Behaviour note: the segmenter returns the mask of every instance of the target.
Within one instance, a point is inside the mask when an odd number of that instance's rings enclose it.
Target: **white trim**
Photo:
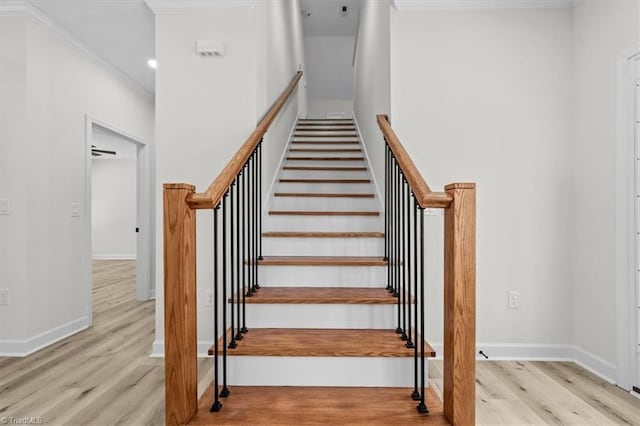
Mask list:
[[[127,254],[123,255],[113,254],[104,254],[100,255],[92,255],[92,259],[95,260],[136,260],[136,255],[134,254]]]
[[[7,16],[30,17],[37,23],[50,30],[71,47],[76,49],[115,78],[121,81],[135,91],[151,101],[154,101],[154,94],[149,92],[132,78],[109,63],[96,53],[87,47],[50,19],[35,7],[25,0],[2,0],[0,3],[0,17]]]
[[[136,254],[133,258],[137,260],[136,265],[136,298],[140,301],[150,301],[153,288],[154,278],[154,256],[153,241],[154,227],[152,203],[151,145],[139,138],[91,116],[86,113],[85,120],[85,215],[83,219],[85,227],[85,244],[83,256],[83,263],[86,298],[86,315],[92,324],[92,242],[92,216],[91,151],[93,128],[94,124],[107,129],[127,139],[137,145],[137,192],[136,202],[137,226],[141,229],[137,235]]]
[[[0,357],[25,357],[41,349],[88,328],[89,326],[89,319],[85,316],[56,327],[24,340],[0,340]]]
[[[226,9],[254,9],[257,0],[145,0],[146,3],[155,15],[166,14],[178,14],[201,13],[214,12]]]
[[[557,8],[571,8],[578,2],[571,0],[393,0],[393,5],[397,11],[419,11],[442,10],[476,10],[499,9],[534,9]]]
[[[355,111],[352,111],[352,118],[355,124],[356,128],[361,144],[364,154],[367,161],[368,171],[367,169],[368,174],[371,178],[377,194],[380,205],[380,211],[384,212],[385,208],[384,204],[384,200],[381,195],[380,187],[377,183],[377,181],[371,165],[370,157],[369,157],[365,141],[364,142],[356,116]]]
[[[576,346],[572,346],[572,361],[579,365],[583,368],[598,376],[611,384],[617,384],[616,377],[618,373],[616,366],[609,362]]]
[[[633,304],[635,300],[635,241],[634,236],[635,222],[634,218],[635,162],[635,98],[636,66],[640,56],[640,44],[627,49],[618,55],[617,62],[616,142],[616,281],[617,341],[617,385],[629,391],[632,385],[631,379],[636,377],[635,339],[638,334],[636,330],[637,322]]]
[[[152,352],[150,355],[151,358],[164,358],[165,354],[164,349],[164,340],[155,340],[152,345]],[[197,344],[197,358],[209,358],[208,352],[209,348],[213,345],[213,341],[201,341],[199,340]]]
[[[262,212],[263,218],[267,216],[270,209],[270,203],[272,199],[271,194],[275,191],[276,185],[283,172],[282,168],[290,146],[296,127],[301,116],[301,112],[298,112],[296,119],[295,119],[286,143],[284,149],[282,153],[275,173],[271,183],[269,189],[266,193],[266,199],[263,199],[263,208]]]
[[[528,343],[476,343],[476,352],[483,351],[490,359],[486,359],[477,353],[476,360],[481,361],[553,361],[572,362],[578,365],[610,383],[616,383],[617,369],[615,365],[575,345]],[[429,343],[436,352],[435,359],[442,360],[443,356],[443,343]]]

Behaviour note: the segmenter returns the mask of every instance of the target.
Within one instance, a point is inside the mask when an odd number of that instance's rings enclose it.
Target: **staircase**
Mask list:
[[[384,257],[384,221],[381,212],[382,204],[373,185],[362,146],[352,120],[299,120],[290,143],[264,219],[262,259],[259,263],[259,290],[246,299],[246,323],[250,330],[236,348],[229,351],[229,384],[263,386],[338,386],[413,387],[414,352],[394,331],[397,326],[397,298],[385,290],[387,261]],[[427,356],[434,356],[429,346]]]
[[[377,116],[385,147],[384,204],[378,197],[359,136],[352,120],[298,120],[271,195],[262,196],[262,140],[276,116],[293,94],[303,72],[298,72],[245,142],[204,192],[196,193],[194,185],[168,182],[163,185],[165,360],[166,424],[407,424],[412,423],[474,425],[475,377],[475,183],[452,183],[441,192],[431,191],[384,115]],[[444,209],[444,322],[442,403],[428,385],[427,362],[435,354],[425,339],[424,213],[427,208]],[[213,385],[197,400],[197,298],[196,211],[203,209],[213,212],[213,251],[207,260],[212,269],[214,337],[210,352],[214,360]]]

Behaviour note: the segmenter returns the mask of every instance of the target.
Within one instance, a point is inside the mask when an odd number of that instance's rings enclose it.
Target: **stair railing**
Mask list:
[[[218,411],[223,407],[220,399],[230,395],[227,385],[227,350],[235,348],[248,330],[246,324],[246,299],[259,289],[257,260],[261,259],[262,205],[262,141],[271,124],[294,91],[302,75],[299,70],[259,123],[254,131],[238,150],[204,193],[196,193],[193,185],[182,183],[164,184],[163,199],[164,258],[165,392],[166,421],[168,425],[186,424],[197,413],[198,403],[196,285],[196,210],[213,210],[213,270],[214,342],[213,346],[214,364],[214,400],[210,411]],[[222,319],[222,343],[218,343],[219,319]],[[227,312],[228,297],[234,298],[229,316]],[[219,368],[219,354],[222,350],[222,368]],[[227,333],[227,318],[231,323]]]
[[[443,401],[445,417],[454,425],[475,425],[475,329],[476,265],[476,191],[474,183],[453,183],[446,186],[444,192],[432,192],[393,130],[386,115],[377,115],[377,121],[385,141],[385,257],[388,261],[387,278],[387,290],[397,298],[397,332],[408,348],[414,349],[414,389],[411,397],[418,402],[417,409],[420,413],[429,413],[425,398],[425,388],[428,379],[425,375],[425,236],[424,221],[425,209],[444,209],[444,316]]]

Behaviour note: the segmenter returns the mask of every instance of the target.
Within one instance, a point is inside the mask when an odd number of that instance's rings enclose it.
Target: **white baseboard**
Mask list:
[[[571,348],[573,352],[573,361],[580,366],[614,385],[617,381],[612,378],[617,377],[617,369],[615,365],[595,355],[588,352],[581,348],[573,345]]]
[[[92,255],[92,259],[95,260],[136,260],[136,254],[130,255],[102,254],[104,255]]]
[[[41,333],[28,339],[22,340],[0,340],[0,357],[25,357],[43,348],[81,331],[89,327],[89,319],[85,316]]]
[[[366,159],[367,165],[367,172],[370,177],[374,187],[377,195],[377,199],[379,203],[380,211],[384,212],[384,198],[382,197],[381,186],[379,186],[372,168],[371,161],[367,150],[367,146],[364,139],[358,122],[356,116],[355,112],[352,113],[354,123],[360,140],[364,155]],[[381,183],[384,185],[384,182]]]
[[[476,358],[479,361],[557,361],[572,362],[591,372],[607,382],[614,384],[616,375],[616,366],[609,362],[578,347],[573,345],[523,343],[525,344],[503,343],[477,343],[476,349],[477,353]],[[441,360],[443,356],[443,343],[430,343],[436,353],[435,359]],[[481,355],[478,355],[480,350],[490,358],[486,359]]]
[[[205,358],[209,357],[208,352],[209,348],[213,345],[213,341],[198,341],[197,348],[197,356],[200,358]],[[164,341],[159,340],[155,340],[152,345],[152,351],[150,357],[155,358],[164,358]]]

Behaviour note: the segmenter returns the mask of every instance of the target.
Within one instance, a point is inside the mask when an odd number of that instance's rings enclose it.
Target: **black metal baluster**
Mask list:
[[[253,264],[254,272],[253,276],[254,280],[254,291],[259,291],[258,279],[258,255],[259,251],[258,244],[259,243],[258,214],[259,209],[258,205],[259,201],[258,176],[258,148],[256,147],[253,154],[254,161],[253,165],[254,169],[254,193],[253,218],[253,237],[254,241],[253,246]]]
[[[245,233],[246,223],[246,201],[245,196],[248,191],[246,187],[248,178],[246,164],[244,165],[242,175],[242,192],[239,201],[242,207],[240,217],[238,220],[238,224],[241,234],[239,241],[241,246],[239,252],[240,254],[238,259],[239,267],[241,271],[242,278],[239,284],[242,295],[242,326],[235,340],[242,340],[243,337],[241,333],[247,333],[248,331],[246,324],[246,291],[245,291],[247,279],[246,262],[246,240]]]
[[[400,220],[401,216],[400,211],[401,198],[400,193],[400,166],[396,159],[395,170],[394,192],[395,216],[395,243],[394,266],[395,276],[394,295],[397,299],[397,326],[395,331],[398,335],[402,333],[401,320],[402,322],[402,310],[400,294],[400,284],[401,280],[400,273],[400,247],[401,235]]]
[[[384,260],[389,261],[388,240],[389,234],[389,230],[388,226],[389,220],[388,216],[389,214],[389,195],[388,186],[389,152],[389,148],[386,139],[384,137],[385,147],[385,183],[384,194],[385,198],[384,203],[384,213],[385,223],[384,227],[385,231],[384,238]],[[389,280],[387,276],[387,284],[386,289],[389,290],[390,286]]]
[[[252,164],[252,157],[249,157],[246,164],[247,176],[247,184],[248,186],[246,203],[247,202],[246,216],[243,222],[247,228],[246,239],[246,259],[245,266],[247,269],[247,285],[248,289],[246,293],[247,297],[253,297],[253,280],[252,273],[253,271],[251,254],[252,256],[252,224],[251,217],[252,211],[253,187]]]
[[[414,280],[414,296],[415,300],[414,305],[414,314],[416,325],[414,328],[414,374],[414,390],[411,396],[413,400],[418,401],[421,399],[420,394],[418,391],[418,328],[417,324],[418,318],[418,254],[419,256],[418,247],[418,233],[417,235],[418,225],[417,216],[418,208],[417,199],[414,198],[413,212],[414,224],[413,234],[414,274],[413,278]]]
[[[263,226],[262,222],[263,218],[263,204],[262,206],[263,201],[262,168],[262,146],[263,140],[262,138],[258,146],[258,156],[259,158],[258,163],[259,167],[258,174],[258,182],[259,194],[258,198],[259,202],[258,215],[258,236],[259,240],[258,260],[263,260],[262,251],[262,238]],[[257,288],[260,288],[258,279],[258,283]]]
[[[243,172],[241,171],[238,175],[238,188],[236,200],[237,209],[236,212],[236,234],[238,237],[238,243],[236,249],[236,271],[237,275],[236,290],[236,298],[238,305],[238,332],[236,335],[236,340],[242,340],[242,333],[246,333],[247,328],[245,321],[246,315],[244,293],[244,266],[243,266],[244,241],[242,241],[244,233],[244,228],[242,225],[241,209],[244,210],[244,181]],[[240,321],[240,316],[242,310],[242,324]]]
[[[234,297],[237,293],[236,287],[237,287],[235,274],[236,268],[235,260],[236,240],[236,228],[234,225],[234,215],[236,214],[237,192],[237,185],[239,177],[237,177],[233,182],[230,188],[230,244],[229,248],[230,256],[230,296],[231,301],[230,305],[231,333],[231,341],[228,346],[228,348],[233,349],[237,347],[235,327],[235,304]],[[238,330],[240,326],[239,317],[238,317]],[[240,306],[238,303],[237,308],[239,313]]]
[[[389,235],[388,239],[389,251],[389,261],[387,264],[387,291],[393,295],[393,243],[395,236],[393,231],[394,229],[393,224],[395,208],[394,210],[393,189],[393,155],[389,148],[389,161],[388,182],[389,214]]]
[[[222,329],[223,365],[223,372],[222,389],[220,393],[220,397],[227,397],[230,392],[227,386],[227,306],[228,302],[227,297],[227,203],[229,192],[227,191],[222,200],[222,288],[223,292],[222,299],[222,319],[223,325]]]
[[[214,390],[214,402],[209,411],[216,412],[221,410],[222,404],[219,400],[219,378],[218,353],[219,355],[218,328],[218,266],[218,213],[219,205],[214,210],[214,251],[213,255],[214,259]]]
[[[401,208],[401,256],[401,264],[400,266],[402,278],[401,286],[402,308],[402,329],[401,340],[407,341],[408,337],[406,333],[407,327],[407,321],[406,323],[408,305],[406,287],[407,287],[406,266],[406,257],[407,253],[406,248],[406,242],[407,238],[406,229],[406,217],[405,213],[407,209],[406,202],[407,183],[403,173],[402,172],[401,187],[401,198],[400,202]]]
[[[425,325],[425,316],[424,295],[425,291],[424,284],[425,286],[424,277],[424,209],[420,208],[419,215],[420,213],[420,238],[421,254],[420,261],[421,265],[420,272],[420,343],[421,349],[420,353],[421,357],[421,397],[420,402],[417,407],[417,410],[421,413],[430,413],[425,403]]]
[[[411,237],[412,233],[412,224],[411,220],[412,200],[413,193],[407,184],[406,202],[407,244],[406,261],[407,263],[406,268],[407,278],[406,282],[407,288],[407,296],[406,303],[408,304],[407,309],[408,318],[407,325],[407,341],[405,346],[408,348],[415,348],[412,339],[411,330],[412,322],[411,307],[416,305],[412,301],[413,298],[411,290],[411,280],[412,276],[411,271],[412,260],[411,258],[413,253]]]

